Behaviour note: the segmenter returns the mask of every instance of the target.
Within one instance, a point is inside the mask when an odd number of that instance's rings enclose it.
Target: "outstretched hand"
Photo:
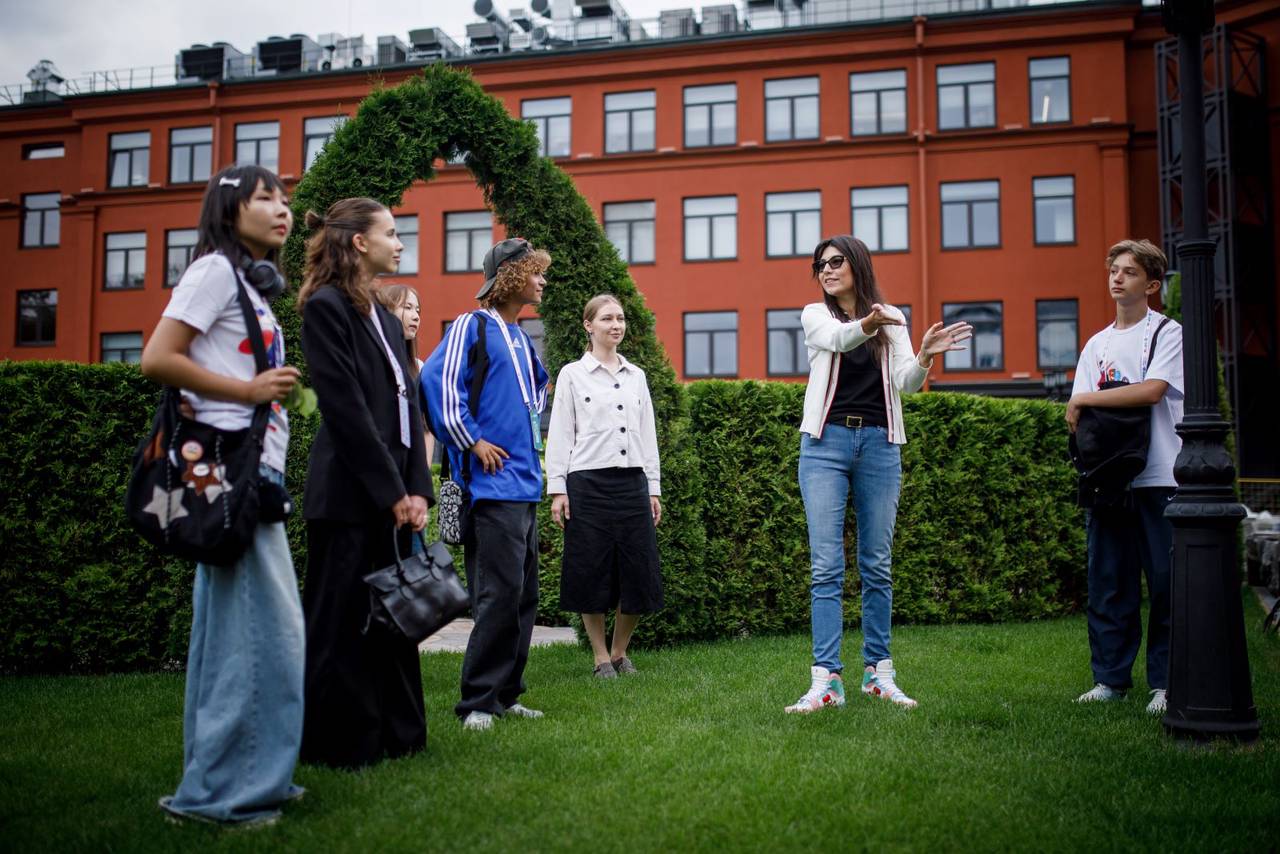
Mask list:
[[[868,335],[874,335],[882,326],[898,326],[903,325],[901,321],[890,316],[882,304],[877,303],[872,305],[869,313],[858,321],[864,333]]]
[[[934,324],[927,329],[922,339],[920,353],[931,362],[934,356],[952,351],[958,351],[966,349],[963,343],[972,337],[972,326],[963,320],[945,327],[939,322]]]

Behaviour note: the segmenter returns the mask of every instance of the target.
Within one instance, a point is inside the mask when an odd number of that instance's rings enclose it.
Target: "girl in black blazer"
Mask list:
[[[297,300],[303,317],[302,344],[323,420],[312,446],[304,499],[308,552],[303,601],[306,624],[306,707],[301,754],[303,761],[354,768],[424,748],[426,729],[418,652],[415,645],[368,624],[370,595],[362,576],[393,562],[394,536],[403,554],[410,554],[409,529],[423,530],[432,493],[417,395],[409,393],[411,374],[401,322],[372,298],[374,276],[395,271],[402,248],[389,210],[374,199],[354,198],[335,202],[322,217],[309,211],[305,222],[314,233],[308,244],[306,277]]]

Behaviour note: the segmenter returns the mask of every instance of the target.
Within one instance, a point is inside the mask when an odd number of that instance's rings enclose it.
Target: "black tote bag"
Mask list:
[[[400,556],[398,536],[393,529],[395,563],[364,576],[369,587],[370,613],[364,632],[373,625],[418,644],[466,612],[469,606],[469,598],[457,575],[451,554],[443,542],[437,541],[426,546],[425,550],[404,558]]]

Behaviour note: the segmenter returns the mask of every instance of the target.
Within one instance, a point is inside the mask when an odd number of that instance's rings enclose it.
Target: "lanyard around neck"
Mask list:
[[[495,320],[502,334],[519,384],[523,402],[531,412],[534,407],[530,390],[536,388],[536,378],[530,348],[527,343],[523,346],[529,381],[526,387],[525,377],[516,354],[515,347],[506,323],[494,309],[488,309],[487,314]]]
[[[1150,342],[1151,321],[1155,312],[1149,308],[1144,320],[1143,340],[1140,365],[1140,381],[1144,381],[1148,362],[1148,353]],[[1100,370],[1105,372],[1107,365],[1107,357],[1116,329],[1113,322],[1103,348],[1099,363]]]

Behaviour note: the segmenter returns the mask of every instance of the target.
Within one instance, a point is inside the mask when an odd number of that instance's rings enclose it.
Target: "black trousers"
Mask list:
[[[305,708],[301,760],[339,767],[358,767],[421,750],[426,744],[426,726],[418,649],[415,644],[374,626],[364,633],[370,609],[368,587],[362,576],[393,562],[391,521],[357,525],[325,520],[309,520],[308,525],[308,554],[303,601],[306,635]],[[401,554],[409,555],[408,533],[402,533]]]
[[[1150,603],[1146,658],[1147,683],[1150,689],[1167,689],[1170,639],[1170,624],[1172,525],[1162,514],[1175,492],[1172,487],[1132,488],[1133,506],[1090,510],[1088,525],[1088,631],[1094,680],[1114,688],[1126,690],[1132,687],[1132,668],[1139,650],[1142,634],[1140,618],[1141,577],[1145,570]]]
[[[466,575],[474,622],[461,671],[461,700],[454,709],[460,718],[475,710],[501,715],[526,689],[522,676],[527,662],[538,602],[538,559],[537,504],[528,502],[505,502],[482,500],[475,502],[464,541]]]

